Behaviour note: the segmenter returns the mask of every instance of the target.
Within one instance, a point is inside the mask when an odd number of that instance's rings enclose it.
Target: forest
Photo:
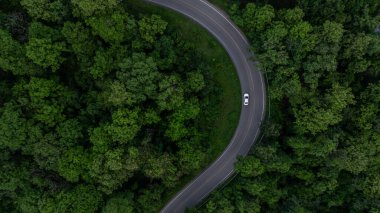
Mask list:
[[[211,60],[206,60],[206,52],[198,51],[196,42],[189,40],[180,29],[172,27],[173,21],[158,14],[134,9],[130,0],[1,0],[0,8],[0,212],[110,212],[158,212],[172,195],[190,178],[212,161],[209,154],[214,148],[209,133],[222,114],[215,113],[226,92],[217,82]],[[227,3],[226,11],[250,40],[255,57],[268,80],[269,112],[263,127],[263,139],[253,147],[249,156],[239,159],[236,165],[236,175],[191,212],[368,212],[375,213],[380,211],[380,36],[375,30],[380,24],[380,2],[376,0],[296,0],[286,4],[273,0],[209,0],[222,6]]]
[[[252,149],[248,157],[239,159],[236,165],[237,176],[217,191],[194,211],[199,212],[329,212],[369,212],[374,213],[380,211],[380,59],[380,35],[374,31],[380,23],[380,2],[376,0],[361,1],[349,0],[298,0],[295,4],[280,7],[276,4],[266,4],[267,1],[247,1],[243,4],[235,3],[229,6],[229,13],[237,25],[245,32],[251,43],[261,68],[268,78],[269,84],[270,113],[264,125],[264,139]]]
[[[195,44],[183,38],[180,31],[170,27],[168,21],[156,14],[144,14],[132,10],[128,1],[108,0],[52,0],[0,0],[0,166],[0,212],[157,212],[164,205],[172,191],[182,184],[182,179],[205,167],[210,161],[207,155],[211,149],[208,132],[219,115],[215,111],[215,107],[221,100],[221,90],[215,80],[209,64],[196,49]]]

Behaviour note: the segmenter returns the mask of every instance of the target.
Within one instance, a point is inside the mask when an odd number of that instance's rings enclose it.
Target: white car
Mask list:
[[[248,93],[244,93],[244,104],[245,106],[249,105],[249,94]]]

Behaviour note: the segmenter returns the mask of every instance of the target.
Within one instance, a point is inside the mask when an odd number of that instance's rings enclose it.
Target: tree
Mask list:
[[[157,155],[153,154],[149,155],[143,170],[144,174],[149,178],[154,179],[161,179],[166,187],[173,187],[178,178],[177,168],[175,167],[173,163],[173,159],[169,154],[165,153],[162,156],[158,157]]]
[[[140,190],[137,198],[137,202],[138,209],[139,209],[143,212],[151,211],[155,211],[156,212],[160,210],[161,206],[160,207],[159,202],[162,198],[162,195],[164,190],[163,187],[161,187],[157,185],[153,185],[146,189]]]
[[[196,118],[200,112],[199,104],[195,101],[194,100],[190,100],[186,104],[185,103],[183,108],[181,108],[173,113],[169,118],[169,123],[168,128],[165,132],[165,135],[169,137],[172,141],[177,141],[187,136],[191,133],[191,129],[189,129],[186,125],[187,122]]]
[[[325,95],[324,100],[325,100],[324,105],[327,107],[322,107],[320,103],[315,103],[311,106],[303,105],[300,110],[295,112],[296,121],[295,122],[297,130],[301,132],[310,132],[311,134],[315,134],[319,132],[327,130],[329,125],[334,125],[338,123],[342,120],[342,111],[350,104],[354,103],[353,99],[354,97],[351,92],[351,89],[342,87],[336,83],[331,90]]]
[[[120,43],[125,40],[125,36],[131,33],[127,31],[132,31],[134,27],[134,22],[129,19],[128,15],[124,12],[118,12],[113,13],[109,16],[92,17],[86,20],[86,23],[92,27],[92,31],[95,35],[99,35],[102,39],[109,43]]]
[[[181,177],[192,174],[207,163],[206,153],[208,149],[207,137],[199,131],[213,123],[214,116],[201,118],[201,114],[209,115],[214,109],[208,106],[218,104],[220,96],[212,72],[211,62],[205,62],[203,55],[192,41],[181,38],[181,28],[166,29],[169,23],[156,14],[145,14],[136,7],[131,7],[116,0],[50,0],[6,0],[0,2],[0,41],[2,49],[0,53],[0,161],[0,212],[144,212],[159,211],[164,201],[163,197],[175,189]]]
[[[131,92],[127,91],[125,84],[117,80],[106,84],[108,85],[107,86],[101,95],[102,98],[104,103],[107,107],[121,107],[129,105],[132,105],[136,103],[135,96],[136,95]]]
[[[380,85],[379,83],[377,84],[369,84],[365,90],[360,94],[360,110],[356,113],[359,113],[359,115],[354,117],[356,117],[354,124],[359,128],[363,130],[370,131],[375,128],[378,119],[376,115],[378,115],[380,109],[376,106],[380,103],[380,97],[379,99],[377,95],[380,91]]]
[[[102,196],[100,192],[95,189],[94,187],[85,185],[79,185],[71,190],[69,190],[60,192],[55,199],[56,205],[54,209],[59,211],[66,212],[94,212],[99,209],[102,200]]]
[[[10,161],[10,153],[4,151],[1,157],[2,168],[0,170],[0,188],[2,189],[2,193],[0,197],[3,201],[1,205],[0,209],[7,209],[11,210],[16,208],[16,204],[11,201],[17,197],[17,190],[20,190],[20,186],[25,184],[23,178],[28,175],[28,171],[16,166],[14,162]]]
[[[108,200],[106,204],[102,210],[102,213],[131,213],[134,211],[133,202],[133,193],[127,193],[126,195],[120,194],[114,196]]]
[[[74,93],[53,80],[49,80],[41,78],[33,78],[26,84],[21,83],[14,88],[14,92],[19,93],[21,98],[23,95],[29,102],[25,103],[30,111],[28,112],[32,113],[34,119],[47,125],[51,127],[65,120],[64,110],[66,105],[73,104],[75,97],[75,93]]]
[[[0,30],[0,42],[2,45],[2,50],[0,53],[0,68],[5,71],[13,73],[15,75],[21,75],[32,74],[36,72],[36,70],[31,64],[25,56],[26,50],[24,46],[23,46],[13,39],[9,33],[1,29]]]
[[[292,54],[293,56],[293,60],[296,65],[302,63],[302,61],[306,56],[308,54],[316,47],[317,40],[315,35],[312,34],[313,29],[311,25],[307,22],[299,22],[291,27],[289,31],[288,40],[288,48]]]
[[[94,79],[100,79],[111,72],[115,67],[113,55],[113,51],[110,49],[99,49],[98,51],[97,49],[95,56],[93,60],[93,65],[91,66],[89,71]]]
[[[126,89],[133,97],[133,101],[138,103],[144,101],[148,98],[154,98],[157,94],[157,81],[161,78],[161,74],[158,71],[157,66],[153,58],[145,56],[145,54],[140,54],[134,53],[131,58],[124,59],[119,65],[121,70],[117,72],[117,78],[124,83]]]
[[[28,13],[32,18],[44,20],[45,21],[58,22],[62,21],[65,17],[67,15],[68,11],[67,5],[66,5],[60,0],[53,1],[45,0],[21,0],[21,4],[28,12]]]
[[[93,152],[91,156],[91,160],[88,166],[89,173],[90,177],[86,177],[87,181],[95,182],[98,186],[98,189],[107,194],[111,194],[115,190],[120,187],[122,183],[126,181],[133,173],[125,169],[125,165],[122,163],[126,161],[123,150],[119,148],[120,149],[114,150],[108,150],[102,153],[97,152]]]
[[[371,64],[370,61],[366,60],[364,56],[367,54],[370,45],[372,41],[372,36],[368,35],[359,34],[359,35],[352,36],[351,38],[347,40],[347,44],[348,43],[342,56],[345,59],[350,59],[350,61],[348,65],[348,71],[352,73],[365,72]]]
[[[83,23],[79,22],[72,22],[66,21],[62,29],[62,33],[66,40],[69,45],[70,43],[72,51],[77,55],[78,59],[82,59],[86,57],[92,56],[95,50],[95,45],[93,40],[90,35],[90,30],[83,25]]]
[[[309,155],[314,158],[325,158],[334,153],[337,149],[338,143],[337,138],[330,138],[326,136],[322,135],[320,135],[316,137],[315,136],[314,140],[308,140],[307,138],[303,137],[294,137],[288,138],[286,142],[288,146],[292,148],[295,155],[299,156],[300,161],[306,162],[305,158]]]
[[[223,213],[230,213],[235,212],[236,209],[235,208],[232,202],[227,198],[223,196],[218,196],[217,199],[215,199],[211,201],[206,204],[206,210],[203,212],[207,212],[209,213],[217,211]]]
[[[152,17],[145,17],[141,19],[138,23],[139,29],[140,34],[142,39],[149,43],[153,43],[158,35],[162,35],[164,32],[167,26],[167,22],[166,22],[160,18],[162,17],[155,15],[150,16]]]
[[[60,143],[65,146],[69,147],[74,146],[80,144],[84,136],[83,133],[83,127],[81,123],[76,119],[68,119],[58,124],[56,128],[56,131],[60,138]]]
[[[202,210],[219,211],[224,207],[218,206],[218,201],[225,199],[235,202],[229,204],[242,211],[246,210],[245,204],[253,201],[259,208],[252,207],[255,211],[268,212],[326,212],[351,210],[357,212],[375,212],[379,207],[376,191],[377,180],[373,177],[379,172],[378,161],[379,131],[378,88],[378,74],[376,70],[378,63],[374,56],[379,57],[378,42],[373,35],[373,29],[366,30],[377,17],[369,15],[380,6],[376,1],[361,2],[336,0],[328,1],[316,1],[300,0],[294,9],[275,9],[272,18],[268,18],[267,24],[254,26],[252,23],[261,19],[253,19],[263,6],[259,5],[249,5],[241,10],[236,5],[233,9],[233,17],[248,35],[262,67],[268,77],[271,102],[271,115],[268,122],[280,125],[274,134],[264,135],[261,143],[257,144],[251,155],[236,164],[237,176],[230,184],[214,194]],[[261,168],[254,170],[252,164]],[[247,28],[245,22],[250,24]]]
[[[99,35],[102,39],[109,43],[120,43],[124,40],[124,36],[127,32],[125,27],[128,17],[126,14],[118,13],[114,13],[110,16],[92,17],[86,20],[86,23],[90,25],[92,28],[92,30],[95,35]]]
[[[250,4],[247,4],[244,10],[243,15],[244,25],[246,29],[250,29],[247,36],[254,37],[254,33],[258,31],[263,31],[271,22],[275,15],[274,9],[270,5],[266,5],[262,7],[256,7],[256,5],[252,3],[248,3]]]
[[[88,158],[87,154],[84,152],[83,147],[77,146],[76,147],[70,148],[67,149],[58,160],[58,173],[66,179],[67,181],[72,182],[78,182],[80,177],[80,175],[84,175],[84,170],[89,162],[86,162]]]
[[[353,144],[349,146],[342,150],[338,150],[337,155],[333,158],[332,163],[334,165],[339,169],[342,169],[350,172],[354,174],[358,174],[367,170],[371,162],[372,157],[370,157],[375,155],[375,151],[371,148],[374,144],[367,142],[368,138],[356,138],[357,144]]]
[[[6,103],[0,112],[0,148],[5,149],[3,148],[8,148],[13,151],[20,149],[22,145],[24,145],[27,141],[28,121],[22,117],[22,113],[20,109],[16,108],[18,107],[11,103]]]
[[[199,72],[192,72],[187,75],[187,84],[190,89],[195,92],[199,92],[200,91],[205,87],[205,83],[204,76]]]
[[[43,24],[39,22],[33,22],[29,28],[29,40],[26,46],[26,56],[30,59],[36,64],[44,68],[50,68],[54,72],[58,70],[61,64],[64,60],[64,58],[61,54],[66,50],[66,44],[62,41],[62,37],[59,30],[50,27]]]
[[[80,16],[87,17],[101,15],[103,15],[110,11],[118,6],[118,1],[116,0],[95,0],[97,1],[89,0],[72,0],[71,2],[74,8],[73,7],[73,12],[75,16],[80,17]]]
[[[178,155],[179,165],[181,169],[180,170],[185,174],[191,173],[191,172],[201,168],[203,162],[206,156],[206,155],[201,148],[197,147],[196,142],[197,141],[182,141],[179,144],[180,149],[177,154]]]
[[[139,118],[139,110],[137,109],[133,110],[123,109],[119,109],[112,114],[112,123],[104,128],[106,129],[106,130],[111,137],[113,141],[116,141],[121,144],[125,144],[132,140],[136,135],[139,131],[141,127],[141,125],[138,118]]]
[[[335,44],[336,46],[337,44],[339,45],[342,39],[343,34],[344,32],[343,25],[338,23],[329,21],[325,21],[323,24],[323,29],[321,39],[322,39],[326,42],[327,42],[331,45]]]
[[[46,68],[50,67],[52,70],[54,72],[58,70],[61,64],[64,60],[64,59],[61,55],[62,51],[64,51],[65,47],[64,43],[54,43],[49,39],[31,39],[28,43],[28,44],[26,48],[26,56],[31,59],[34,63],[44,68]]]
[[[184,93],[182,88],[182,84],[180,83],[180,79],[178,76],[172,75],[161,79],[160,83],[159,81],[159,93],[157,97],[156,96],[156,101],[158,105],[161,110],[172,110],[179,107],[180,106],[184,103],[184,96],[183,98]]]
[[[260,175],[264,173],[264,168],[261,164],[259,159],[255,158],[250,156],[250,157],[245,158],[241,159],[235,164],[235,168],[238,174],[239,174],[243,177],[254,177]]]

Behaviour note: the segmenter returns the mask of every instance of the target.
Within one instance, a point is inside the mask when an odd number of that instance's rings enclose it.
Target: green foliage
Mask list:
[[[67,43],[71,45],[72,50],[76,55],[77,57],[81,58],[87,56],[91,56],[95,48],[95,45],[93,44],[93,40],[90,35],[90,30],[83,25],[83,23],[79,22],[74,23],[72,22],[66,21],[62,29],[62,33],[66,39]]]
[[[114,67],[115,67],[114,62],[112,50],[108,49],[109,50],[101,49],[99,50],[97,50],[94,58],[94,62],[90,70],[91,75],[96,79],[104,77],[106,75],[111,72]]]
[[[83,185],[79,185],[73,189],[69,191],[61,191],[55,199],[56,204],[56,208],[51,210],[55,211],[56,210],[66,212],[95,212],[100,207],[101,203],[102,196],[99,191],[94,188],[90,186]]]
[[[2,46],[2,48],[0,54],[0,68],[5,71],[11,72],[15,75],[21,75],[30,74],[34,72],[33,67],[30,66],[30,64],[25,55],[26,50],[24,46],[23,46],[13,39],[9,33],[1,29],[0,30],[0,42]]]
[[[183,177],[199,169],[205,162],[208,144],[199,126],[208,119],[202,117],[218,97],[202,54],[194,52],[194,43],[188,42],[174,27],[169,29],[167,21],[155,14],[145,16],[114,0],[75,0],[69,1],[24,0],[0,3],[3,9],[0,13],[0,102],[0,201],[0,212],[159,212],[167,192],[176,188]],[[272,6],[248,3],[241,11],[236,4],[231,10],[233,19],[245,32],[252,44],[262,69],[268,76],[272,112],[262,143],[255,148],[253,155],[238,161],[236,165],[237,177],[231,184],[215,194],[200,212],[376,212],[379,208],[379,152],[380,148],[379,115],[379,71],[380,38],[372,32],[378,24],[379,1],[301,0],[294,9],[276,9]]]
[[[200,117],[200,112],[209,110],[209,100],[216,102],[218,95],[213,87],[205,88],[206,84],[215,85],[211,81],[208,64],[203,62],[191,43],[178,37],[178,29],[167,30],[167,22],[156,14],[142,15],[115,0],[81,1],[67,1],[23,0],[18,4],[11,3],[5,11],[0,12],[0,41],[2,49],[0,53],[0,162],[0,212],[145,212],[158,211],[164,203],[162,197],[171,192],[165,189],[177,187],[184,176],[191,175],[204,165],[205,153],[208,147],[204,137],[199,133],[201,127],[199,123],[203,121],[207,124],[213,122]],[[177,131],[186,129],[186,134]]]
[[[65,5],[63,1],[59,0],[55,1],[43,0],[21,0],[21,5],[26,9],[28,13],[32,18],[39,19],[46,21],[56,22],[61,21],[67,15],[68,11],[67,5]]]
[[[134,53],[131,58],[127,58],[122,61],[119,65],[120,70],[117,74],[117,78],[124,82],[125,82],[125,88],[132,96],[129,104],[145,101],[148,98],[154,98],[157,94],[157,79],[163,78],[157,69],[157,66],[153,58],[145,56],[145,54],[140,54]]]
[[[143,168],[144,174],[148,177],[152,179],[162,179],[165,186],[168,187],[173,187],[173,185],[177,180],[178,179],[177,172],[177,168],[174,166],[172,157],[166,153],[161,156],[153,155],[149,156],[144,167]]]
[[[168,23],[157,15],[144,16],[116,1],[65,1],[23,0],[20,5],[11,3],[6,9],[15,8],[10,14],[0,13],[0,39],[3,49],[0,55],[0,147],[2,151],[0,175],[1,202],[0,212],[99,212],[144,212],[159,211],[164,201],[163,197],[175,189],[185,175],[192,175],[204,165],[208,146],[203,135],[199,132],[200,126],[214,123],[213,119],[201,117],[200,112],[207,112],[211,103],[216,103],[219,97],[211,80],[208,65],[190,42],[178,36],[178,29],[166,30]]]
[[[162,79],[159,83],[159,90],[160,92],[156,98],[157,99],[156,101],[158,105],[161,110],[172,110],[176,108],[179,108],[184,102],[184,92],[182,87],[183,87],[179,77],[175,75],[170,75],[172,76],[167,76],[162,78]]]
[[[233,19],[247,33],[262,69],[267,75],[269,83],[269,96],[271,104],[271,115],[264,126],[264,136],[261,143],[257,145],[250,156],[239,160],[236,164],[237,177],[227,186],[215,193],[198,212],[218,212],[222,210],[241,212],[246,212],[248,204],[254,205],[249,209],[256,212],[376,212],[380,209],[379,202],[378,187],[380,134],[379,129],[379,72],[373,71],[380,68],[377,62],[380,55],[378,37],[373,34],[378,19],[379,1],[364,1],[320,0],[316,1],[300,0],[294,9],[274,9],[269,5],[249,3],[240,10],[236,4],[231,10]],[[230,210],[232,206],[240,210]]]
[[[138,22],[139,30],[141,36],[145,41],[149,43],[153,43],[158,35],[162,35],[165,29],[166,29],[167,23],[158,16],[157,15],[153,15],[150,17],[145,17]]]
[[[73,94],[61,85],[56,82],[52,80],[48,80],[40,78],[35,78],[33,77],[27,85],[20,84],[16,86],[14,92],[19,93],[28,93],[23,97],[28,99],[26,103],[24,103],[25,107],[29,107],[30,110],[33,110],[33,117],[36,121],[40,121],[48,126],[53,126],[63,121],[65,117],[63,114],[64,106],[68,103],[72,103],[73,99]],[[17,90],[21,88],[21,91]]]
[[[118,12],[116,12],[108,16],[92,17],[86,20],[86,23],[90,25],[94,34],[99,36],[107,42],[112,43],[118,43],[123,42],[127,33],[127,30],[132,30],[134,26],[133,27],[134,23],[130,21],[126,13]],[[128,25],[127,27],[125,26]],[[131,25],[133,26],[128,26]]]
[[[344,88],[338,84],[334,84],[332,89],[325,95],[324,99],[320,102],[315,102],[310,106],[302,106],[300,110],[294,113],[296,117],[295,126],[301,133],[308,132],[315,134],[322,131],[326,131],[330,125],[334,125],[340,122],[343,118],[341,115],[342,110],[343,110],[350,104],[354,103],[353,100],[354,97],[351,92],[351,89]],[[324,107],[319,107],[323,104]]]
[[[271,22],[275,15],[273,7],[267,5],[263,7],[257,7],[253,4],[248,4],[243,13],[242,19],[243,21],[242,25],[247,29],[249,29],[249,35],[251,35],[255,32],[258,31],[262,31]]]
[[[63,154],[58,161],[58,173],[68,181],[73,182],[78,182],[80,176],[83,172],[87,163],[87,158],[88,158],[84,152],[82,147],[72,147],[74,148],[70,148],[66,151]]]
[[[136,96],[132,93],[126,90],[126,86],[121,82],[116,80],[108,84],[107,87],[102,94],[102,99],[103,97],[106,106],[111,106],[120,107],[126,105],[131,105],[135,103],[134,96]]]
[[[188,74],[187,80],[187,84],[189,88],[193,91],[197,92],[202,90],[205,86],[205,82],[204,77],[201,73],[197,72],[192,72]]]
[[[71,146],[79,143],[81,139],[83,139],[84,136],[82,132],[83,128],[79,121],[76,119],[68,119],[63,122],[59,123],[56,128],[57,135],[60,137],[60,143],[63,145],[67,146]]]
[[[88,159],[91,161],[87,164],[87,168],[89,171],[89,176],[84,176],[84,180],[85,179],[90,182],[94,182],[98,185],[98,189],[106,194],[110,194],[116,189],[120,187],[122,183],[126,182],[140,167],[140,163],[141,157],[137,149],[131,146],[126,152],[121,148],[116,149],[112,150],[104,150],[94,149]]]
[[[38,22],[33,22],[29,28],[29,34],[30,38],[26,46],[26,56],[32,61],[43,68],[50,68],[53,72],[57,71],[64,60],[64,57],[61,56],[62,52],[66,50],[66,44],[60,40],[61,36],[58,30],[55,29],[42,24]]]
[[[58,70],[61,64],[64,60],[64,59],[61,55],[62,51],[66,50],[65,49],[65,45],[62,43],[54,43],[49,39],[40,39],[34,38],[29,41],[27,46],[26,47],[26,56],[32,60],[35,64],[39,65],[44,68],[51,68],[53,72]]]
[[[197,103],[193,101],[188,103],[187,104],[186,102],[182,108],[172,114],[169,118],[169,124],[168,128],[165,133],[165,135],[169,137],[172,141],[177,141],[183,138],[189,134],[190,132],[186,124],[188,121],[196,118],[200,112],[200,109]]]
[[[28,32],[29,38],[44,39],[49,39],[55,42],[55,41],[59,41],[62,37],[60,30],[61,30],[60,27],[54,28],[37,21],[33,21],[30,25],[28,29]]]
[[[126,143],[132,140],[138,132],[140,130],[139,117],[139,112],[137,109],[133,110],[124,109],[120,109],[118,110],[112,114],[112,123],[108,126],[106,126],[106,130],[110,136],[111,136],[112,140],[117,141],[122,144]]]
[[[147,212],[152,211],[156,212],[160,210],[159,201],[161,200],[161,196],[163,189],[163,188],[156,185],[154,185],[150,188],[146,189],[140,191],[140,194],[138,198],[137,199],[138,209],[142,210],[140,211],[143,212]]]
[[[81,16],[88,17],[92,16],[103,15],[110,11],[118,6],[118,1],[116,0],[71,0],[71,2],[74,8],[73,9],[73,13],[77,16]]]
[[[8,148],[13,151],[20,149],[22,145],[26,142],[27,136],[27,131],[28,123],[26,119],[22,118],[22,111],[12,104],[10,103],[4,106],[0,112],[1,113],[0,122],[0,149]]]
[[[196,143],[192,141],[185,141],[179,144],[180,149],[178,152],[180,168],[181,168],[182,172],[186,174],[190,172],[190,171],[194,171],[201,167],[202,163],[206,156],[204,152],[196,147]]]
[[[134,209],[132,199],[133,201],[133,194],[129,193],[126,195],[121,195],[123,194],[117,195],[108,200],[106,204],[102,210],[102,213],[132,213]]]
[[[250,156],[251,157],[244,158],[239,160],[237,164],[235,166],[237,173],[243,177],[254,177],[262,174],[263,172],[264,174],[264,168],[261,164],[259,159],[254,158]]]

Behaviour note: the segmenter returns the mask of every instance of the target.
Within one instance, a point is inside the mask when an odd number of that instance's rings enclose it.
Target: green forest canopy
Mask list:
[[[215,109],[221,99],[221,91],[214,78],[210,65],[197,50],[195,44],[184,39],[180,32],[168,26],[168,22],[156,14],[137,13],[129,8],[129,3],[112,0],[74,0],[70,1],[58,0],[19,0],[0,1],[0,165],[0,212],[157,212],[165,203],[165,197],[182,184],[181,180],[204,167],[210,160],[207,154],[212,148],[209,142],[208,129],[212,128],[217,116]]]
[[[195,44],[182,39],[177,31],[169,30],[167,21],[154,14],[149,15],[133,14],[116,0],[54,0],[9,0],[0,2],[0,149],[0,212],[157,212],[164,203],[163,197],[166,191],[175,187],[181,179],[202,167],[208,149],[207,136],[199,124],[211,104],[220,93],[214,85],[209,68],[195,49]],[[282,9],[259,3],[231,7],[230,12],[233,19],[245,32],[269,81],[270,116],[265,125],[264,139],[247,158],[239,160],[236,166],[238,175],[228,186],[214,194],[197,212],[380,212],[380,120],[379,113],[380,37],[373,31],[379,23],[378,12],[380,8],[377,0],[364,1],[322,0],[299,0],[293,9]]]
[[[237,176],[230,184],[213,194],[208,201],[196,212],[373,212],[380,212],[380,40],[380,36],[373,31],[380,23],[380,2],[376,0],[363,1],[347,0],[299,0],[295,7],[290,9],[275,8],[259,1],[242,5],[233,4],[229,11],[234,21],[244,30],[269,81],[270,116],[264,126],[264,139],[252,151],[251,155],[242,159],[236,164]]]

